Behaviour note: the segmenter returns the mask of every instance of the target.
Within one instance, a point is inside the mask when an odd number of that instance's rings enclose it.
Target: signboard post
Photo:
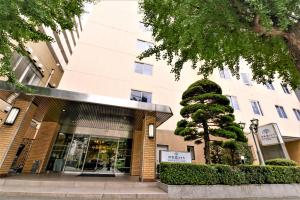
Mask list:
[[[168,151],[160,151],[161,156],[159,157],[161,158],[160,162],[167,162],[184,163],[192,163],[191,154],[190,152],[184,152]]]

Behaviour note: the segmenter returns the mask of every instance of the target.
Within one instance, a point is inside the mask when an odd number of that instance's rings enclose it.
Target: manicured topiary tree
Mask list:
[[[239,125],[233,121],[235,120],[233,113],[234,109],[230,106],[230,102],[226,96],[222,95],[222,90],[220,86],[212,81],[206,79],[202,79],[189,86],[182,96],[182,100],[180,103],[183,107],[180,112],[181,116],[184,118],[177,123],[177,127],[174,134],[183,136],[185,140],[194,140],[196,144],[204,142],[204,149],[205,159],[207,164],[211,164],[210,153],[210,135],[233,139],[237,141],[247,142],[247,139]]]

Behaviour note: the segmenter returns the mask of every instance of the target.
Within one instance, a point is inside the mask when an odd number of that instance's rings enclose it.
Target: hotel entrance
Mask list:
[[[64,133],[59,133],[53,148],[47,168],[49,172],[75,173],[85,175],[93,175],[114,176],[120,174],[126,174],[130,172],[132,140],[127,138],[112,138],[89,135],[68,134]]]

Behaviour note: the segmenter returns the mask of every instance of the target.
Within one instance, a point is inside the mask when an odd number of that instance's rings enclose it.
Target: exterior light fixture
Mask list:
[[[258,131],[259,120],[257,119],[253,119],[249,121],[251,121],[251,123],[249,129],[250,129],[255,145],[259,159],[261,165],[265,165],[264,159],[262,153],[262,152],[258,143],[256,140],[255,134],[256,136]]]
[[[14,124],[17,117],[20,111],[20,109],[15,107],[11,108],[11,109],[4,123],[6,125],[12,125]]]
[[[148,137],[150,138],[154,138],[155,136],[155,127],[153,123],[152,123],[148,125]]]
[[[238,123],[241,129],[243,130],[245,128],[246,124],[247,123],[240,122]]]

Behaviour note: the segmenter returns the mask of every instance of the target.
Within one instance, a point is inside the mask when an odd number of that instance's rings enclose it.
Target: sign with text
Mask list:
[[[274,124],[266,124],[268,125],[259,126],[258,129],[258,137],[260,142],[262,146],[266,146],[271,145],[280,144],[279,137],[280,136],[277,130],[274,126]]]
[[[159,162],[168,162],[185,163],[191,163],[192,161],[191,157],[191,153],[189,152],[183,152],[167,151],[160,151],[161,155],[161,161]]]

